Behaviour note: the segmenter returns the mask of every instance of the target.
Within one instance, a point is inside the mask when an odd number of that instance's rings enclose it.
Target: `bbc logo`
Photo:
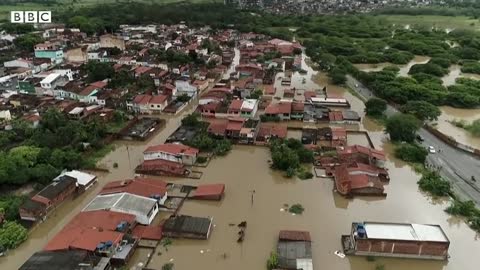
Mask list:
[[[11,11],[11,23],[51,23],[51,11]]]

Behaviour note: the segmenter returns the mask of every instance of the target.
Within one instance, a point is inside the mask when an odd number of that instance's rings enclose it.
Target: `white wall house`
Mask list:
[[[159,145],[153,146],[147,148],[144,152],[144,160],[153,160],[160,159],[174,162],[189,165],[195,164],[199,151],[198,149],[194,148],[181,144],[163,144]]]

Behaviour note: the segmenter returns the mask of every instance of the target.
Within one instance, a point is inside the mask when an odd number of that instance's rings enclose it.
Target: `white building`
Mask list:
[[[144,159],[145,161],[149,160],[153,160],[160,159],[174,162],[189,165],[195,164],[199,151],[198,149],[194,148],[181,144],[160,144],[162,145],[151,146],[147,148],[144,152]]]
[[[63,176],[67,176],[76,179],[77,183],[77,187],[81,187],[85,190],[89,189],[92,185],[96,183],[97,179],[98,178],[94,175],[93,175],[83,172],[76,170],[71,170],[73,171],[68,171],[64,172],[61,174],[56,178],[55,179],[59,178]]]
[[[175,80],[176,96],[181,96],[185,94],[186,94],[191,97],[195,97],[197,94],[197,88],[196,86],[191,84],[188,81],[178,80],[176,82]]]
[[[135,195],[127,193],[114,193],[116,194],[99,195],[94,198],[82,211],[84,212],[88,211],[105,210],[109,210],[117,212],[130,214],[135,215],[137,222],[144,225],[149,225],[153,220],[157,214],[159,210],[158,203],[156,199]]]

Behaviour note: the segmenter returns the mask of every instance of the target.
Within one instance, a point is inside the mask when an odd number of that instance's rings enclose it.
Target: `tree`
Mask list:
[[[193,127],[197,127],[201,125],[201,123],[198,119],[199,115],[198,113],[193,113],[188,115],[181,120],[182,125],[184,126]]]
[[[423,147],[416,144],[403,144],[395,148],[395,152],[394,153],[396,157],[404,161],[411,162],[415,162],[423,164],[425,161],[427,154],[428,156],[428,151],[424,148]]]
[[[407,114],[403,114],[399,113],[387,119],[386,126],[386,131],[390,136],[391,141],[398,141],[413,142],[416,136],[416,132],[420,126],[419,122],[414,116]]]
[[[300,165],[300,161],[298,156],[295,151],[291,149],[287,146],[284,144],[281,145],[276,147],[272,150],[272,162],[273,162],[272,166],[277,169],[284,170],[286,171],[290,168],[296,169]]]
[[[387,108],[387,104],[385,100],[377,98],[370,98],[365,104],[365,111],[367,115],[372,116],[381,116]]]
[[[93,82],[103,80],[108,78],[112,78],[114,76],[115,72],[112,65],[110,63],[102,62],[89,61],[87,64],[82,67],[87,73],[88,76],[87,79],[89,82]]]
[[[19,37],[14,40],[14,44],[20,49],[25,51],[32,52],[34,51],[34,45],[35,45],[44,41],[43,40],[39,35],[28,33],[30,34],[26,34]]]
[[[8,221],[4,223],[0,229],[0,246],[3,246],[4,248],[11,249],[18,247],[19,245],[27,239],[28,235],[27,229],[22,226],[16,222],[14,221]]]
[[[344,84],[346,81],[346,76],[345,72],[337,68],[333,68],[328,74],[328,75],[332,81],[332,83],[339,85]]]
[[[177,97],[177,101],[185,103],[189,101],[191,99],[190,96],[189,96],[186,94],[182,94],[181,96]]]
[[[272,270],[277,268],[279,263],[278,258],[277,252],[273,251],[270,254],[270,256],[267,262],[267,268],[268,270]]]
[[[406,104],[401,107],[401,111],[405,113],[414,115],[416,117],[421,121],[428,120],[432,121],[433,120],[437,120],[441,113],[440,109],[436,106],[426,101],[408,101]]]
[[[449,182],[445,180],[443,180],[437,172],[430,171],[426,173],[425,172],[423,176],[422,177],[418,182],[420,188],[424,191],[428,192],[434,196],[449,196],[451,193],[451,186]]]
[[[167,263],[163,265],[161,269],[164,270],[173,270],[174,268],[174,264],[172,263]]]

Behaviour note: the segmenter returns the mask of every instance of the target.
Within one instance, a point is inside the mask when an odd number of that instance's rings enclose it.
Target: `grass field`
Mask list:
[[[0,20],[9,20],[10,15],[10,11],[15,11],[26,10],[30,11],[41,10],[50,10],[53,12],[67,8],[72,7],[88,7],[97,5],[102,4],[106,4],[120,2],[127,2],[123,0],[79,0],[75,1],[69,0],[57,0],[58,4],[54,5],[44,5],[37,3],[20,3],[16,5],[0,5]],[[212,2],[223,3],[223,0],[159,0],[131,0],[131,2],[156,3],[163,3],[188,2],[195,3],[208,2]]]
[[[398,15],[378,15],[381,17],[393,23],[403,25],[408,25],[415,26],[413,25],[428,26],[433,26],[447,29],[459,29],[480,30],[480,22],[478,19],[474,19],[464,16],[442,16],[424,15],[420,16]]]

